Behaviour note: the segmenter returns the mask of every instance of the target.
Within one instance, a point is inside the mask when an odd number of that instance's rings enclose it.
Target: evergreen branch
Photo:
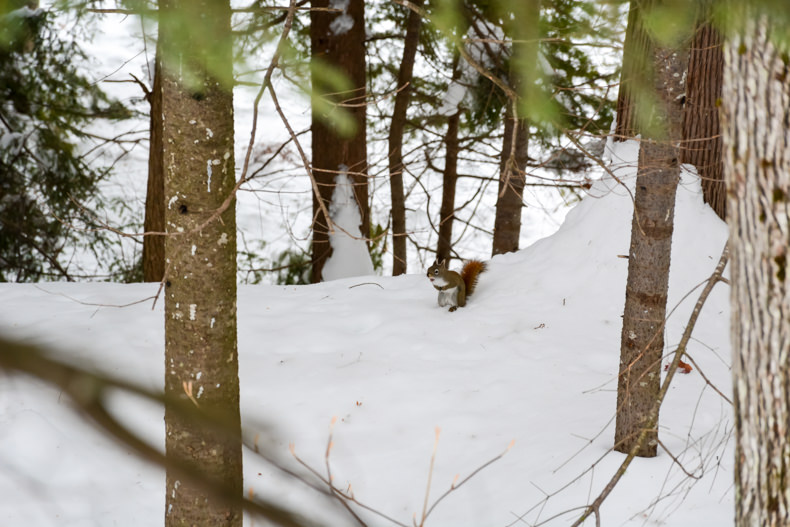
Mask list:
[[[486,78],[502,90],[505,95],[511,100],[518,100],[518,94],[509,86],[503,81],[481,65],[470,55],[466,49],[463,41],[459,41],[455,46],[459,53],[469,65],[473,67],[477,72]],[[396,4],[405,7],[417,13],[426,20],[433,22],[433,17],[424,9],[414,4],[408,0],[390,0]]]

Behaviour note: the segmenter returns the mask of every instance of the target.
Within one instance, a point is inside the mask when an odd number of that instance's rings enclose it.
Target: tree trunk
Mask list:
[[[165,204],[164,189],[164,169],[162,135],[162,112],[161,69],[158,43],[155,59],[153,85],[150,95],[150,118],[148,176],[145,210],[144,232],[165,232],[164,211]],[[158,235],[144,236],[142,256],[143,268],[143,281],[148,282],[158,282],[162,280],[165,270],[164,237]]]
[[[370,219],[368,199],[366,127],[366,83],[364,0],[348,0],[342,13],[311,10],[310,15],[311,59],[313,90],[313,98],[321,97],[337,103],[348,104],[343,109],[350,114],[355,129],[351,135],[341,133],[337,123],[329,120],[313,103],[312,122],[312,154],[313,173],[318,185],[320,196],[313,196],[313,267],[311,281],[321,282],[323,267],[332,250],[329,240],[329,224],[317,200],[322,200],[328,209],[335,187],[335,179],[339,173],[347,173],[354,186],[354,195],[360,209],[361,222],[359,235],[367,240],[370,234]],[[320,70],[328,66],[344,73],[351,85],[350,91],[337,94],[335,89],[323,82]],[[312,0],[311,6],[315,8],[330,8],[330,0]]]
[[[389,166],[392,209],[393,263],[393,277],[407,272],[406,226],[406,213],[403,180],[403,159],[402,154],[403,136],[411,90],[410,84],[412,80],[416,53],[419,42],[419,34],[421,22],[421,17],[416,10],[410,10],[407,23],[403,54],[398,76],[397,86],[398,92],[395,98],[393,113],[389,137]],[[416,0],[412,3],[417,7],[422,7],[424,0]]]
[[[535,80],[537,75],[536,66],[539,57],[540,27],[540,0],[533,0],[529,2],[515,3],[510,7],[513,18],[513,25],[507,29],[514,39],[509,65],[509,86],[520,96],[518,101],[507,100],[505,112],[505,127],[499,172],[500,176],[497,199],[492,247],[492,255],[517,251],[519,247],[523,201],[523,192],[526,176],[525,171],[528,159],[529,126],[527,121],[522,117],[535,99]]]
[[[736,526],[787,526],[790,507],[790,363],[787,358],[790,347],[790,291],[787,281],[787,259],[790,219],[790,81],[786,56],[769,41],[770,19],[764,15],[758,17],[746,15],[738,18],[743,25],[742,34],[726,44],[722,114],[725,175],[728,192],[728,222],[730,227],[733,376],[736,444],[735,477]]]
[[[512,104],[508,103],[505,115],[505,126],[503,142],[503,148],[500,161],[500,171],[492,247],[492,255],[502,254],[517,251],[519,247],[523,198],[523,191],[525,183],[525,171],[528,158],[528,125],[525,119],[521,119],[513,115]],[[516,129],[515,144],[513,139],[514,129]]]
[[[443,174],[442,200],[440,208],[440,219],[437,248],[437,257],[438,261],[449,259],[452,251],[452,235],[455,206],[455,199],[457,179],[457,167],[459,151],[459,138],[460,110],[448,117],[447,131],[445,137],[446,152],[445,157],[445,166]]]
[[[229,1],[191,0],[162,0],[160,7],[160,38],[162,55],[162,90],[165,214],[167,233],[164,252],[168,262],[165,292],[165,393],[166,455],[172,464],[167,468],[165,526],[207,525],[240,527],[242,523],[242,509],[186,477],[177,464],[199,472],[230,496],[242,498],[242,464],[240,430],[236,310],[236,247],[234,151],[232,79],[232,51]],[[201,415],[222,416],[226,429],[209,428],[200,419],[186,418],[176,403],[194,405]],[[230,205],[217,217],[213,217],[223,204]]]
[[[623,52],[623,61],[621,71],[621,80],[616,109],[616,123],[614,141],[623,141],[631,139],[638,135],[639,124],[637,122],[638,103],[652,88],[646,79],[650,70],[649,63],[652,46],[650,38],[642,24],[641,17],[642,6],[643,2],[632,0],[630,5]]]
[[[681,152],[681,162],[695,165],[701,180],[704,199],[714,210],[721,219],[726,219],[726,195],[722,171],[722,156],[719,120],[719,108],[721,101],[723,62],[723,42],[721,34],[712,24],[712,0],[707,0],[702,6],[694,37],[690,46],[689,62],[687,80],[687,95],[684,108],[683,125],[683,146]]]
[[[687,57],[687,43],[672,50],[647,41],[651,66],[648,78],[652,80],[653,97],[658,103],[649,116],[634,114],[633,119],[642,135],[637,174],[621,345],[615,438],[615,450],[627,453],[633,449],[660,388],[660,370],[664,344],[663,334],[666,306],[676,190],[679,178],[679,150],[677,144],[681,137],[682,105]],[[657,451],[657,429],[652,429],[636,454],[645,457],[655,456]],[[654,6],[660,2],[639,1],[640,10]],[[630,93],[631,100],[640,110],[643,100]]]

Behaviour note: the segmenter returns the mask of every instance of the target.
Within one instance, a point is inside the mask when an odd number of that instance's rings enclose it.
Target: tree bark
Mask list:
[[[313,265],[311,281],[321,282],[323,267],[332,250],[329,240],[329,224],[319,204],[319,198],[329,207],[335,187],[335,179],[339,173],[347,173],[354,186],[354,195],[360,210],[361,223],[359,235],[367,240],[370,234],[370,219],[368,199],[366,127],[366,83],[364,0],[349,0],[342,13],[311,10],[310,15],[311,59],[313,90],[313,98],[322,97],[338,104],[347,104],[342,110],[350,114],[355,129],[350,136],[343,135],[337,125],[320,112],[314,103],[312,115],[312,151],[313,173],[319,188],[319,196],[313,195]],[[334,68],[347,76],[351,85],[351,91],[337,94],[334,89],[322,82],[319,63],[326,67]],[[330,0],[312,0],[311,6],[315,8],[329,8]]]
[[[695,165],[701,179],[704,201],[710,205],[720,218],[726,219],[726,194],[723,178],[719,110],[721,99],[723,64],[723,40],[721,35],[711,22],[712,12],[712,1],[708,0],[700,6],[699,20],[690,48],[687,82],[687,95],[684,108],[683,125],[683,144],[681,152],[681,162]]]
[[[440,261],[449,259],[452,251],[452,236],[455,206],[455,199],[457,180],[457,165],[460,148],[459,143],[459,129],[461,110],[448,117],[447,131],[445,137],[445,145],[446,149],[442,191],[442,200],[440,208],[440,218],[437,247],[437,259]]]
[[[505,127],[500,164],[500,176],[496,208],[492,249],[492,255],[516,251],[519,247],[523,201],[523,192],[526,176],[525,171],[528,159],[529,124],[522,116],[534,101],[538,59],[540,51],[540,0],[531,0],[527,2],[515,3],[510,7],[513,18],[508,30],[514,40],[509,63],[509,85],[519,96],[517,101],[508,99],[505,110]]]
[[[162,0],[160,7],[160,38],[162,53],[162,91],[165,218],[167,233],[164,252],[169,265],[165,286],[165,394],[166,454],[169,460],[198,470],[230,496],[242,497],[242,464],[240,427],[236,310],[236,242],[233,107],[232,51],[229,1],[195,0]],[[243,510],[185,477],[174,465],[167,469],[165,526],[205,525],[241,527]],[[201,420],[185,418],[170,401],[194,404],[198,412],[213,416],[221,415],[227,429],[208,429]],[[223,213],[214,218],[220,208],[227,205]]]
[[[165,225],[164,168],[162,134],[162,104],[161,81],[161,67],[159,53],[159,45],[157,42],[157,50],[155,58],[153,86],[149,95],[150,99],[150,121],[149,144],[148,176],[145,209],[144,232],[165,232]],[[158,282],[162,280],[165,271],[164,236],[150,235],[143,238],[142,262],[143,266],[143,281],[148,282]]]
[[[436,255],[438,260],[449,260],[452,252],[452,236],[455,208],[455,199],[458,173],[457,172],[458,159],[460,151],[459,132],[461,115],[462,111],[459,105],[454,113],[447,117],[447,128],[444,139],[445,147],[445,164],[443,172],[442,199],[440,206],[437,247]],[[461,76],[460,63],[461,57],[459,53],[455,51],[451,68],[453,81],[458,81]]]
[[[528,158],[528,125],[526,120],[513,115],[512,104],[508,103],[505,115],[505,125],[502,152],[500,162],[500,171],[492,247],[492,255],[502,254],[517,251],[519,247],[523,198],[523,192],[526,176],[525,171]],[[516,135],[515,142],[513,138],[514,130]]]
[[[632,118],[642,136],[638,164],[622,333],[615,438],[615,450],[627,453],[633,449],[660,388],[660,370],[664,344],[663,333],[669,277],[670,256],[674,217],[675,196],[679,177],[679,141],[681,137],[682,105],[688,54],[687,42],[676,49],[664,48],[648,40],[647,45],[651,67],[648,74],[653,86],[653,96],[658,106],[647,116],[639,114],[644,101],[630,93],[631,103],[637,105]],[[655,456],[657,451],[657,429],[652,429],[636,455],[645,457]],[[631,7],[638,3],[641,14],[661,2],[656,1],[633,1]]]
[[[417,11],[413,9],[409,11],[407,23],[403,54],[397,82],[397,88],[389,137],[389,166],[392,212],[393,260],[393,276],[407,273],[406,224],[406,212],[403,179],[403,172],[404,168],[402,151],[403,143],[403,135],[411,91],[411,85],[421,23],[421,17]],[[419,8],[424,4],[423,0],[416,0],[412,3]]]
[[[738,8],[741,35],[725,45],[722,128],[724,147],[724,169],[728,193],[728,216],[731,249],[732,363],[736,437],[735,482],[736,526],[787,526],[790,507],[790,363],[787,358],[790,347],[790,291],[787,281],[787,257],[790,226],[790,85],[786,50],[777,49],[770,39],[771,21],[767,15],[745,14]]]

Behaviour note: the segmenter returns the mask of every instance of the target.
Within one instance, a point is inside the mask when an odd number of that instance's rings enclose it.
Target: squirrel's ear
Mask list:
[[[441,267],[445,267],[446,259],[444,259],[437,263]]]

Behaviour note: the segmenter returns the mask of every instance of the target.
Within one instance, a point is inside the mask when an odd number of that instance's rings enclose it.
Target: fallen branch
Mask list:
[[[679,366],[703,306],[714,286],[720,281],[729,258],[729,247],[726,243],[719,261],[714,271],[700,295],[676,350],[673,360],[669,366],[666,377],[662,385],[657,398],[650,410],[645,421],[645,425],[631,450],[604,489],[592,503],[588,505],[583,514],[570,527],[579,527],[593,513],[596,518],[596,525],[600,525],[599,508],[613,490],[628,468],[646,439],[648,432],[657,426],[660,407],[668,391],[671,382]]]

